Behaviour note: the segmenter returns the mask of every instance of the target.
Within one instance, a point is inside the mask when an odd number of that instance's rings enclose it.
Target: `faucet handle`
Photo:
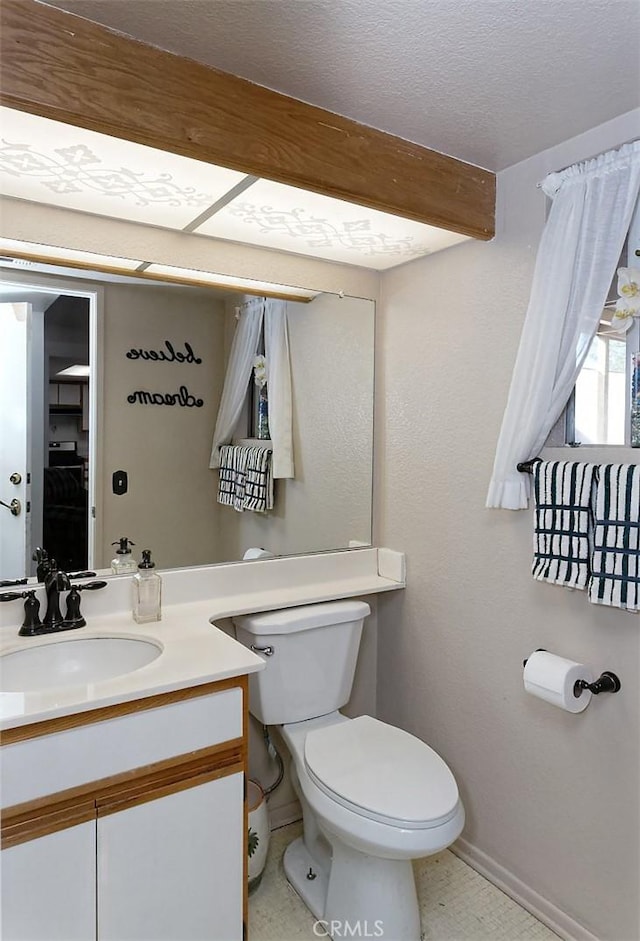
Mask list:
[[[35,589],[23,592],[25,603],[24,607],[25,615],[23,623],[19,631],[19,636],[33,636],[42,633],[42,623],[39,616],[40,602],[36,597]]]
[[[7,602],[20,599],[24,597],[25,593],[11,592],[2,592],[0,595],[0,602]]]
[[[67,597],[67,604],[65,617],[64,621],[65,629],[70,629],[79,628],[86,625],[86,620],[82,615],[80,609],[80,601],[79,586],[73,585]]]
[[[35,588],[21,593],[15,592],[7,592],[0,595],[0,602],[23,599],[25,599],[24,609],[25,611],[24,620],[19,632],[19,636],[32,636],[42,633],[42,623],[39,616],[40,602],[36,597],[36,593]]]
[[[66,613],[64,621],[65,625],[65,629],[72,629],[79,628],[86,625],[86,621],[80,610],[80,592],[86,590],[94,591],[106,587],[107,581],[96,581],[80,585],[71,585],[71,589],[67,597],[67,604]]]
[[[103,580],[94,581],[84,584],[74,585],[70,587],[78,591],[90,590],[92,591],[101,589],[107,586],[107,582]]]

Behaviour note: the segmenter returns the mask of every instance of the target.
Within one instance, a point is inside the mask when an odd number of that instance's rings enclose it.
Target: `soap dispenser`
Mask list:
[[[151,559],[151,551],[145,548],[142,552],[142,561],[138,564],[137,573],[133,579],[133,617],[137,623],[144,623],[161,620],[161,594],[162,580],[159,574],[154,571],[156,565]]]
[[[111,561],[111,569],[114,574],[135,574],[137,571],[137,564],[132,556],[130,547],[136,545],[127,537],[120,537],[118,541],[111,543],[120,547],[116,551],[115,558]]]

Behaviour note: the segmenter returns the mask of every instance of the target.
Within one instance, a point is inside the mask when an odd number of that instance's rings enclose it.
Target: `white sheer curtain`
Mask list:
[[[233,339],[214,434],[209,468],[218,468],[220,463],[220,447],[230,442],[246,398],[258,345],[264,314],[265,302],[264,298],[256,298],[247,302],[242,306]]]
[[[640,187],[640,140],[547,177],[542,189],[554,201],[538,249],[531,294],[496,452],[494,467],[486,505],[495,508],[522,509],[528,506],[530,475],[516,471],[516,463],[536,457],[568,400],[597,328],[630,223]]]
[[[273,449],[273,478],[294,478],[293,444],[292,439],[292,395],[286,302],[268,299],[265,306],[265,353],[267,377],[269,428]]]

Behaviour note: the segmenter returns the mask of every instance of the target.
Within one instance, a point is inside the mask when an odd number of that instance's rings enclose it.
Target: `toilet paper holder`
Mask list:
[[[621,688],[621,682],[618,676],[611,671],[604,671],[598,679],[590,683],[586,680],[580,679],[574,684],[573,693],[576,698],[579,698],[584,690],[590,691],[594,696],[604,692],[617,693]],[[537,648],[536,652],[545,652],[546,648]],[[523,668],[527,665],[528,658],[523,661]]]
[[[574,685],[574,697],[579,698],[583,690],[589,690],[592,694],[597,695],[603,692],[617,693],[621,688],[621,683],[617,675],[610,671],[604,671],[598,679],[591,683],[583,679],[578,680]]]

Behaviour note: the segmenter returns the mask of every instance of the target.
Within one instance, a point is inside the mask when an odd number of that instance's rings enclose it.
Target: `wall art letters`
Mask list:
[[[126,354],[127,358],[133,360],[142,360],[158,362],[174,362],[192,364],[202,364],[202,359],[196,356],[189,342],[184,343],[184,352],[176,351],[173,345],[168,339],[164,341],[166,350],[162,349],[158,351],[153,350],[137,349],[130,349]]]
[[[182,385],[176,393],[151,392],[143,390],[139,390],[132,393],[127,396],[127,401],[132,404],[176,406],[185,407],[202,407],[204,403],[202,399],[196,397],[189,392],[186,386]]]

